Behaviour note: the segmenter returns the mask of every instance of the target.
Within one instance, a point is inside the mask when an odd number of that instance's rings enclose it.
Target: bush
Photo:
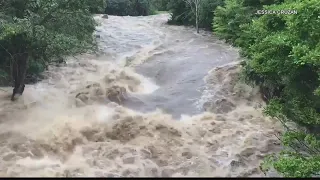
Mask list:
[[[149,0],[107,0],[107,3],[106,14],[112,15],[123,16],[145,16],[150,15],[154,13],[152,7],[151,2],[150,4]]]

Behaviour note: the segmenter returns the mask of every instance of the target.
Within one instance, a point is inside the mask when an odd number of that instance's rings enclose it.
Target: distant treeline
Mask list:
[[[154,9],[150,0],[107,0],[107,7],[105,11],[105,13],[110,14],[108,15],[127,16],[145,16],[150,15],[154,13]]]
[[[191,8],[182,0],[107,0],[107,7],[105,13],[110,15],[127,16],[143,16],[152,15],[157,13],[157,11],[166,11],[170,12],[172,16],[168,24],[185,25],[193,25],[195,21],[195,17],[192,12]],[[224,0],[202,0],[202,5],[200,9],[199,20],[199,28],[205,28],[211,30],[212,28],[212,22],[213,18],[214,10],[217,6],[223,5]]]

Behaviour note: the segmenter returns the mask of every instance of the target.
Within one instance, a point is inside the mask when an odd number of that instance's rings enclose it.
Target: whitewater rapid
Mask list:
[[[24,95],[15,102],[10,101],[11,87],[2,87],[0,93],[0,175],[14,177],[121,177],[173,177],[177,176],[210,177],[214,176],[225,177],[259,177],[264,175],[259,168],[260,163],[267,154],[279,152],[281,144],[275,135],[283,131],[279,123],[262,115],[264,104],[260,98],[258,91],[240,82],[239,56],[237,50],[220,41],[207,32],[196,34],[194,28],[165,25],[169,15],[162,14],[148,17],[121,17],[111,16],[104,20],[100,14],[95,17],[100,24],[95,34],[98,39],[100,51],[98,55],[86,54],[68,59],[67,63],[59,67],[51,67],[44,74],[46,79],[33,85],[27,85]]]

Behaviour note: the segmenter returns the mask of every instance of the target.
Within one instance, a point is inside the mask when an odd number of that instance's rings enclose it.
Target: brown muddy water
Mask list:
[[[274,135],[282,131],[280,124],[262,115],[263,104],[257,90],[239,82],[238,51],[205,32],[196,34],[193,28],[170,26],[165,24],[169,16],[165,14],[146,17],[123,17],[109,16],[109,19],[104,19],[99,16],[94,17],[101,23],[96,32],[102,54],[98,56],[88,54],[69,59],[66,65],[61,67],[51,67],[44,75],[48,78],[36,84],[27,86],[24,94],[15,102],[10,101],[11,87],[3,87],[0,93],[0,176],[22,177],[20,176],[59,177],[117,177],[121,176],[128,177],[136,176],[145,177],[173,177],[177,176],[210,177],[266,176],[259,170],[259,165],[265,155],[280,151],[280,143]],[[120,102],[120,105],[111,101]]]

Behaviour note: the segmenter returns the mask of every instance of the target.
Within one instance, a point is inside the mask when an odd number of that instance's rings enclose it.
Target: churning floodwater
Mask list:
[[[166,25],[168,14],[146,17],[122,17],[110,16],[106,20],[99,15],[95,17],[100,24],[95,34],[101,52],[97,55],[86,54],[68,59],[67,63],[58,67],[51,67],[44,75],[46,79],[34,85],[28,85],[23,96],[14,102],[10,101],[11,88],[5,86],[0,92],[0,175],[15,177],[19,176],[94,177],[126,177],[139,176],[144,177],[193,176],[197,177],[224,176],[265,176],[258,167],[265,155],[280,151],[280,143],[275,135],[282,130],[279,123],[262,115],[263,105],[257,90],[239,82],[239,56],[237,50],[220,41],[207,32],[196,34],[193,28]]]

